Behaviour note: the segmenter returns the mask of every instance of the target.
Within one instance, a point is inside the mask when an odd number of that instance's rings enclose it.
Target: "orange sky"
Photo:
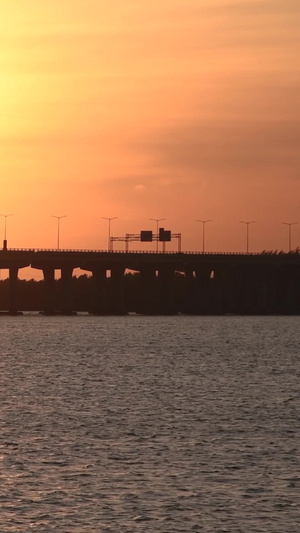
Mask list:
[[[256,220],[249,230],[251,250],[287,249],[289,229],[281,223],[299,221],[293,228],[293,247],[300,246],[300,149],[300,94],[300,4],[298,0],[141,0],[50,0],[10,0],[0,4],[0,171],[1,181],[0,214],[15,213],[7,221],[8,247],[56,247],[56,220],[50,215],[68,215],[61,223],[60,238],[62,248],[105,248],[107,244],[107,222],[100,217],[119,217],[112,224],[112,233],[117,236],[156,228],[150,218],[165,218],[164,227],[182,233],[183,250],[201,250],[202,227],[195,219],[212,219],[206,231],[207,251],[245,251],[246,228],[239,220]],[[4,219],[0,219],[0,242],[4,229]]]

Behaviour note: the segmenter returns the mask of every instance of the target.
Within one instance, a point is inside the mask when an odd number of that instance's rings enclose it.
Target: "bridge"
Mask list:
[[[9,269],[9,314],[16,314],[22,310],[18,308],[17,284],[19,269],[29,267],[43,271],[44,282],[44,313],[50,315],[57,313],[70,314],[74,311],[72,303],[72,278],[74,270],[78,268],[91,273],[93,284],[93,292],[90,311],[98,315],[121,315],[127,312],[124,290],[125,272],[129,270],[139,273],[139,303],[134,311],[146,314],[274,314],[300,314],[300,252],[282,253],[217,253],[171,252],[70,250],[21,249],[2,249],[0,253],[0,269]],[[56,309],[54,298],[55,270],[61,271],[61,309]],[[180,276],[180,297],[176,297],[176,285]]]

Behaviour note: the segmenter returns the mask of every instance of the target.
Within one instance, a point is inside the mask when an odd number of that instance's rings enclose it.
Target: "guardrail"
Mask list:
[[[0,250],[0,252],[20,252],[37,253],[41,252],[62,253],[87,253],[118,254],[142,254],[165,255],[199,255],[203,256],[220,255],[247,255],[251,256],[262,255],[264,252],[250,252],[246,253],[240,252],[208,252],[186,251],[167,251],[163,252],[159,251],[135,250],[115,250],[107,251],[109,250],[86,249],[54,249],[32,248],[9,248],[5,250]]]
[[[109,254],[117,255],[115,254],[140,254],[163,255],[188,255],[211,256],[217,256],[215,255],[226,256],[230,255],[237,256],[250,256],[273,255],[300,255],[300,250],[296,250],[289,252],[280,251],[278,252],[268,252],[264,251],[260,252],[211,252],[185,251],[168,251],[162,252],[163,251],[140,250],[115,250],[107,251],[109,250],[86,249],[60,249],[26,248],[9,248],[5,250],[0,250],[0,253],[3,252],[7,253],[12,252],[24,252],[33,253],[48,252],[60,254],[65,253],[89,253],[93,254],[98,253],[110,255]]]

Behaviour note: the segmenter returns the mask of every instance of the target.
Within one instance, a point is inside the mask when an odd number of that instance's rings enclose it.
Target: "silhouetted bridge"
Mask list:
[[[93,282],[93,292],[90,310],[95,314],[123,314],[127,312],[124,296],[124,275],[126,270],[139,272],[139,303],[136,309],[129,309],[146,314],[172,314],[180,312],[190,314],[300,314],[300,254],[295,252],[287,253],[261,253],[257,254],[172,252],[141,252],[65,250],[9,249],[0,251],[0,269],[9,269],[9,313],[16,314],[18,310],[17,280],[19,270],[26,267],[42,270],[44,279],[45,295],[43,311],[47,314],[61,313],[70,315],[74,310],[72,304],[72,278],[74,269],[78,268],[91,273]],[[61,309],[56,309],[54,296],[55,270],[61,270]],[[181,295],[179,299],[174,297],[174,287],[180,273]]]

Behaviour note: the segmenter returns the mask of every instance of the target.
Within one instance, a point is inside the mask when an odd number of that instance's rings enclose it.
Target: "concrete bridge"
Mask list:
[[[26,267],[38,269],[43,272],[45,290],[44,313],[50,315],[55,313],[70,314],[75,311],[72,306],[72,276],[75,268],[91,272],[93,283],[93,299],[90,310],[95,314],[108,314],[119,315],[127,312],[124,296],[124,276],[126,269],[139,272],[139,284],[140,302],[136,311],[146,314],[174,314],[179,312],[190,314],[300,314],[300,253],[295,252],[275,254],[271,253],[249,254],[230,253],[156,252],[125,252],[22,249],[2,249],[0,253],[0,269],[9,269],[9,314],[18,313],[17,282],[19,270]],[[56,309],[54,299],[55,270],[61,270],[62,309]],[[174,285],[179,272],[183,281],[180,300],[175,299]]]

